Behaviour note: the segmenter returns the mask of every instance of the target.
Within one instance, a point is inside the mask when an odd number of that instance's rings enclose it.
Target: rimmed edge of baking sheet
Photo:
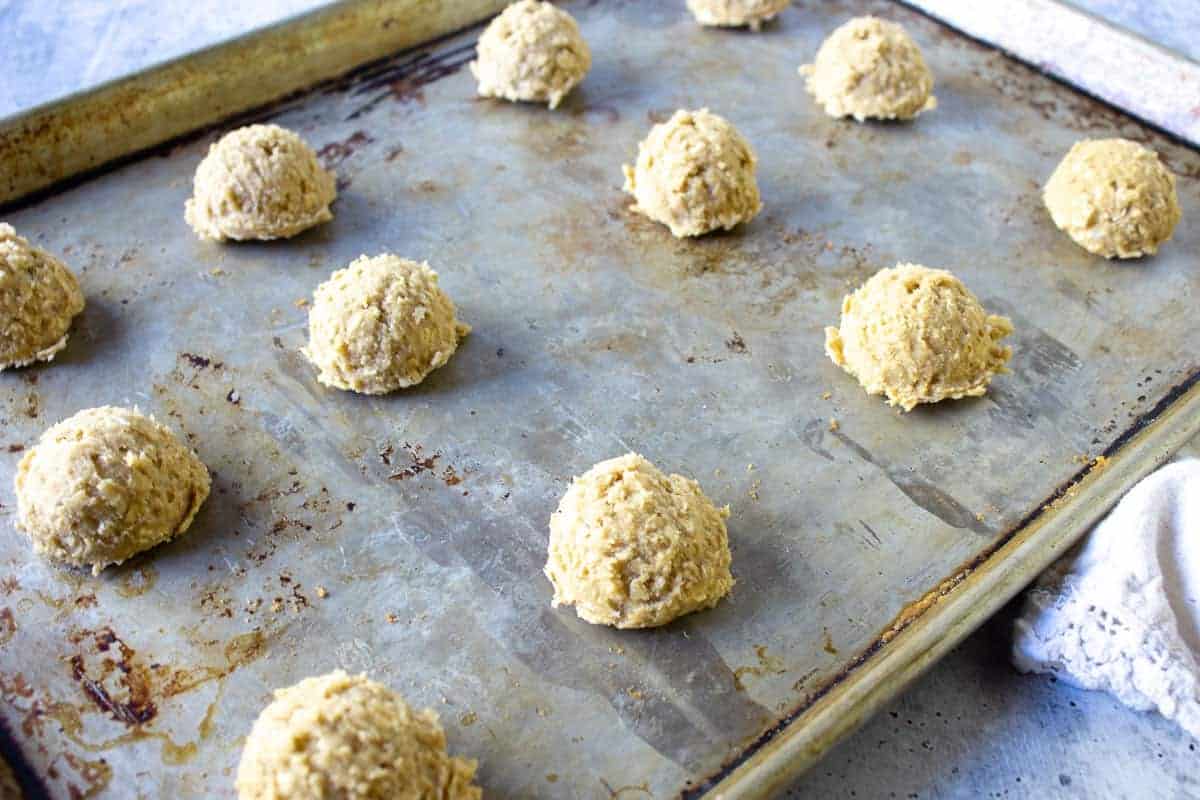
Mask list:
[[[1200,375],[1198,371],[1176,386],[1155,407],[1137,419],[1103,454],[1064,484],[987,553],[959,567],[926,596],[906,608],[881,634],[875,645],[860,654],[844,673],[789,715],[722,772],[684,796],[693,797],[709,794],[722,800],[748,800],[768,797],[814,765],[829,749],[860,726],[983,623],[1069,549],[1139,480],[1170,459],[1171,455],[1200,432]]]
[[[462,30],[501,10],[507,0],[345,0],[283,21],[134,74],[0,120],[0,208],[36,200],[40,193],[139,155],[155,147],[252,110],[270,106],[372,62]]]
[[[958,0],[897,0],[903,4],[967,36],[1031,66],[1189,145],[1200,146],[1200,63],[1087,12],[1057,0],[1008,0],[1003,3],[971,3]]]

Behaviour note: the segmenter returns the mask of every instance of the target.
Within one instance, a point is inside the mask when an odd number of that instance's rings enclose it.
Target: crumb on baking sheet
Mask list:
[[[327,598],[329,594],[328,590],[322,585],[317,585],[315,590],[318,598],[323,599]]]
[[[826,400],[827,400],[831,399],[832,395],[831,391],[826,391],[821,394],[821,399]]]
[[[835,432],[839,431],[840,427],[839,421],[835,418],[831,418],[829,422],[829,429],[831,432]]]
[[[394,624],[398,622],[399,618],[397,614],[393,613],[388,613],[385,618],[388,624]]]

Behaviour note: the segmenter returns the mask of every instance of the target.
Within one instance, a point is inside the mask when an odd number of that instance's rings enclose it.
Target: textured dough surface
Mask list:
[[[228,133],[211,146],[195,173],[192,198],[185,204],[185,219],[200,237],[218,240],[268,240],[291,237],[309,228],[332,219],[330,205],[337,197],[335,176],[321,167],[313,150],[294,132],[275,125],[254,124]]]
[[[655,125],[640,144],[635,166],[624,165],[625,190],[634,196],[636,203],[633,210],[667,226],[677,238],[697,236],[719,229],[728,230],[755,217],[762,207],[755,176],[757,160],[749,144],[730,122],[706,109],[690,111],[680,109],[668,121]]]
[[[1062,160],[1045,186],[1043,200],[1056,226],[1089,252],[1109,258],[1133,258],[1156,253],[1159,246],[1170,238],[1181,217],[1174,176],[1160,161],[1157,153],[1135,142],[1123,139],[1077,141]]]
[[[12,367],[20,367],[39,361],[49,361],[66,346],[71,320],[84,309],[84,298],[74,274],[60,261],[43,250],[32,245],[8,224],[0,223],[0,371]]]
[[[826,352],[833,362],[858,379],[869,395],[885,395],[889,403],[910,412],[917,404],[982,395],[995,374],[1007,372],[1005,365],[1011,356],[1011,348],[999,343],[1014,330],[1008,317],[987,314],[975,296],[950,272],[905,263],[879,271],[843,301],[840,328],[826,327]]]
[[[755,31],[759,30],[762,24],[770,20],[789,6],[792,0],[687,0],[687,6],[697,21],[705,26],[726,27],[748,27]]]
[[[932,94],[934,79],[918,46],[900,25],[871,16],[853,18],[835,30],[820,46],[814,64],[800,66],[800,73],[806,77],[807,88],[827,114],[836,118],[851,116],[860,122],[868,119],[907,120],[926,110],[936,108],[936,99]]]
[[[210,476],[204,464],[171,430],[133,409],[114,407],[85,409],[48,429],[19,463],[16,480],[19,527],[31,538],[35,550],[50,559],[76,566],[91,565],[93,574],[184,533],[210,492]]]
[[[447,756],[445,735],[433,710],[414,712],[398,693],[365,677],[338,670],[323,676],[309,678],[275,692],[274,700],[261,712],[246,739],[235,783],[239,800],[479,800],[482,791],[472,784],[476,762]]]
[[[547,103],[551,109],[556,108],[567,93],[583,80],[591,65],[591,54],[575,19],[568,13],[547,2],[536,0],[520,0],[509,6],[490,23],[478,41],[477,58],[468,65],[478,84],[478,95],[516,101]]]
[[[578,616],[591,623],[626,628],[643,628],[663,625],[683,615],[715,606],[733,587],[726,524],[729,507],[717,508],[694,481],[676,474],[666,475],[640,455],[632,453],[598,463],[573,481],[551,518],[546,574],[554,586],[553,606],[574,605]]]
[[[309,315],[310,342],[303,352],[319,371],[318,380],[329,387],[369,394],[381,394],[418,384],[433,370],[445,364],[457,349],[459,339],[467,334],[471,327],[457,320],[455,306],[439,286],[437,273],[427,265],[387,254],[374,257],[362,256],[318,286]]]

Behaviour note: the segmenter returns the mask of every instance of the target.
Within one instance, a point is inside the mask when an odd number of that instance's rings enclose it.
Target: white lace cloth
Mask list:
[[[1050,673],[1071,684],[1086,689],[1107,691],[1129,707],[1139,710],[1156,710],[1195,737],[1200,738],[1200,460],[1190,459],[1166,466],[1139,482],[1077,548],[1044,574],[1028,592],[1014,631],[1012,661],[1020,671]]]

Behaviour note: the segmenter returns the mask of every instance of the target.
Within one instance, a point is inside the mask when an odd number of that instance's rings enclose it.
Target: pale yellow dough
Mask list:
[[[460,339],[470,331],[470,326],[457,320],[455,306],[438,284],[438,276],[426,263],[418,263],[389,254],[374,257],[362,256],[318,286],[309,315],[310,342],[303,352],[319,371],[318,380],[329,387],[369,394],[383,394],[420,383],[432,370],[444,365],[455,352]]]
[[[833,361],[855,377],[870,395],[885,395],[889,403],[910,412],[917,404],[984,394],[993,376],[1007,371],[1005,365],[1011,356],[1011,348],[999,342],[1014,331],[1009,318],[987,314],[975,296],[950,272],[905,263],[878,272],[843,301],[840,328],[826,327],[826,352]]]
[[[447,756],[445,735],[433,710],[414,712],[399,694],[374,681],[338,670],[275,692],[274,700],[260,713],[246,740],[235,780],[239,800],[479,800],[483,792],[472,784],[476,762]]]
[[[573,481],[550,520],[550,536],[545,573],[554,587],[553,606],[573,605],[579,617],[591,623],[626,628],[643,628],[663,625],[683,615],[715,606],[734,584],[725,521],[730,509],[716,507],[695,481],[676,474],[666,475],[640,455],[632,453],[598,463]]]
[[[477,58],[468,65],[478,84],[479,96],[548,104],[551,109],[556,108],[567,93],[583,80],[591,65],[590,51],[574,18],[568,13],[547,2],[536,0],[520,0],[509,6],[490,23],[478,41]]]
[[[12,367],[22,367],[38,361],[49,361],[66,346],[72,320],[84,309],[84,298],[74,274],[60,261],[45,251],[32,245],[7,224],[0,223],[0,371]]]
[[[635,165],[623,167],[625,178],[624,190],[632,194],[637,203],[632,209],[667,226],[677,238],[698,236],[720,229],[728,230],[755,217],[763,209],[755,176],[757,160],[749,144],[730,122],[706,109],[694,111],[677,110],[668,121],[655,125],[639,146]]]
[[[1163,165],[1154,151],[1126,139],[1082,140],[1073,146],[1052,174],[1044,189],[1044,202],[1056,226],[1089,252],[1108,258],[1133,258],[1156,253],[1159,246],[1170,239],[1181,216],[1174,175]]]
[[[312,149],[294,132],[275,125],[254,124],[228,133],[211,146],[208,153],[198,166],[193,183],[193,196],[185,204],[185,219],[200,237],[217,240],[269,240],[290,237],[333,218],[330,206],[337,196],[335,176],[322,167]]]
[[[924,111],[936,108],[936,99],[932,94],[934,79],[918,46],[900,25],[871,16],[852,19],[835,30],[820,47],[814,63],[801,66],[800,73],[805,76],[808,90],[829,115],[837,118],[852,117],[861,122],[867,119],[907,120]]]
[[[164,426],[137,411],[118,407],[101,407],[84,410],[48,429],[19,463],[15,482],[19,527],[29,536],[36,551],[48,558],[74,566],[91,566],[93,574],[184,533],[210,492],[210,475],[195,453]]]
[[[687,6],[699,23],[706,26],[723,27],[748,27],[754,31],[758,31],[764,23],[772,19],[790,5],[791,0],[687,0]]]

